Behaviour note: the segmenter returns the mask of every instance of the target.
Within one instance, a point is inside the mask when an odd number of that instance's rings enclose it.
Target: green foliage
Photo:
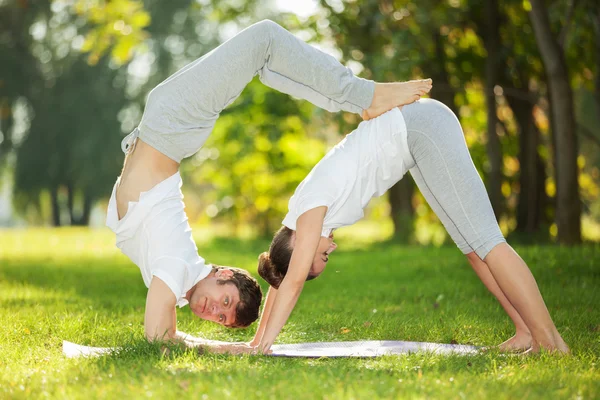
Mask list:
[[[313,108],[310,104],[297,102],[289,97],[268,88],[255,79],[246,89],[242,97],[221,115],[207,144],[192,160],[183,164],[184,174],[199,184],[210,185],[213,190],[203,197],[212,203],[208,209],[209,217],[223,216],[232,224],[253,223],[259,226],[259,233],[269,235],[276,229],[287,210],[287,204],[290,194],[311,169],[325,153],[325,143],[309,134],[311,129],[318,129],[316,125],[309,126]]]
[[[5,398],[166,398],[178,397],[189,398],[314,398],[438,398],[551,399],[597,398],[600,391],[598,327],[600,278],[596,271],[598,247],[517,247],[535,275],[557,327],[573,350],[573,356],[563,357],[545,354],[522,357],[489,352],[476,355],[446,357],[426,353],[371,359],[286,359],[258,356],[197,355],[191,351],[179,351],[165,358],[143,339],[143,316],[146,291],[137,268],[119,253],[109,232],[64,228],[57,230],[0,231],[0,360],[0,397]],[[344,238],[322,277],[307,284],[295,310],[279,339],[280,343],[382,339],[494,345],[514,334],[509,319],[466,264],[466,260],[456,248],[413,248],[387,243],[373,244],[366,238]],[[207,260],[248,269],[256,276],[256,255],[269,244],[265,241],[243,241],[233,238],[217,238],[202,230],[198,246]],[[178,310],[178,329],[210,339],[243,341],[251,339],[257,325],[237,331],[200,321],[186,308]],[[66,359],[61,353],[62,339],[93,346],[122,346],[125,350],[118,355],[92,359]],[[356,248],[359,240],[368,242]]]
[[[294,15],[276,13],[262,0],[175,0],[171,1],[105,0],[46,1],[32,2],[10,0],[0,3],[0,87],[0,165],[5,165],[10,152],[17,154],[16,172],[16,206],[21,213],[35,206],[47,210],[48,191],[72,187],[76,197],[106,198],[123,160],[117,141],[140,121],[146,94],[169,75],[219,44],[232,27],[242,28],[261,18],[269,16],[313,41],[333,43],[339,50],[343,62],[360,71],[362,76],[380,81],[394,81],[426,76],[434,78],[434,96],[453,108],[460,117],[476,168],[487,182],[488,160],[485,144],[486,119],[484,98],[485,32],[485,2],[472,0],[440,1],[320,1],[319,13],[306,21]],[[226,109],[204,151],[183,165],[189,212],[196,220],[205,211],[226,222],[254,224],[262,234],[275,230],[286,210],[287,199],[310,168],[336,139],[355,128],[359,117],[346,114],[328,115],[304,102],[298,102],[272,92],[254,81],[235,105]],[[502,188],[508,207],[500,222],[506,234],[513,229],[520,190],[519,139],[523,129],[514,109],[533,106],[534,121],[542,136],[538,151],[547,175],[548,216],[552,216],[552,201],[555,191],[546,80],[529,18],[527,0],[500,1],[500,80],[497,98],[504,166]],[[571,14],[569,2],[548,2],[554,32],[562,30],[572,84],[578,91],[578,117],[581,140],[581,186],[584,209],[597,220],[600,161],[596,158],[600,137],[594,117],[598,108],[598,63],[596,56],[598,5],[593,0],[580,0]],[[423,212],[424,200],[417,191],[412,202],[419,211],[416,223],[435,224],[437,220],[430,210]],[[14,133],[17,125],[24,135]]]
[[[120,65],[131,59],[134,48],[138,46],[147,38],[147,34],[144,30],[150,23],[150,15],[144,8],[142,1],[134,0],[77,0],[73,6],[76,14],[84,17],[91,26],[86,35],[85,41],[81,49],[84,52],[89,52],[88,62],[93,65],[97,63],[105,52],[111,47],[111,57]]]

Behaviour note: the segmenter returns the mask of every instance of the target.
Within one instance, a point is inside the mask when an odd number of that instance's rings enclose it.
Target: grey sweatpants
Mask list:
[[[207,140],[221,111],[238,97],[246,85],[258,74],[263,83],[279,91],[307,100],[320,107],[330,111],[345,111],[360,113],[371,105],[374,91],[374,82],[356,77],[349,68],[343,66],[333,57],[303,42],[272,21],[264,20],[247,28],[215,49],[180,70],[153,89],[148,96],[141,124],[123,141],[124,152],[136,136],[177,162],[196,153]]]
[[[405,106],[401,109],[407,128],[409,150],[415,162],[414,166],[409,170],[421,192],[448,232],[461,251],[465,254],[475,252],[483,261],[494,246],[505,241],[497,223],[487,192],[470,156],[459,121],[452,111],[442,103],[432,99],[423,99],[412,104]]]

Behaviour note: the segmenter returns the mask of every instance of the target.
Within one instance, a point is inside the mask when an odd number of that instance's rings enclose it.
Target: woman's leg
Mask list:
[[[458,119],[446,106],[434,100],[426,99],[411,105],[405,106],[402,110],[408,130],[409,149],[416,163],[410,171],[428,201],[450,234],[464,254],[475,252],[480,259],[485,261],[498,286],[532,334],[532,347],[535,351],[541,347],[551,350],[568,351],[568,347],[564,344],[551,319],[532,275],[524,262],[507,244],[499,229],[484,186],[472,162]]]
[[[485,262],[473,251],[452,221],[429,189],[425,181],[418,168],[412,168],[411,173],[428,203],[441,220],[448,232],[466,256],[470,264],[477,275],[487,288],[497,299],[512,321],[515,326],[516,333],[513,337],[502,343],[498,347],[503,351],[525,350],[529,349],[532,343],[531,334],[525,323],[517,311],[504,294],[498,285]],[[411,121],[411,125],[415,122]]]
[[[495,279],[491,273],[487,264],[479,258],[479,257],[474,251],[466,255],[468,260],[474,271],[487,288],[497,299],[515,326],[516,332],[514,336],[498,346],[502,351],[526,350],[530,348],[532,344],[532,339],[531,334],[527,326],[518,312],[512,305],[502,290],[498,285]]]
[[[502,243],[492,249],[484,259],[499,286],[513,305],[517,309],[530,330],[533,338],[532,348],[535,352],[541,348],[569,353],[569,349],[554,325],[540,292],[537,284],[529,268],[519,255],[506,243]]]

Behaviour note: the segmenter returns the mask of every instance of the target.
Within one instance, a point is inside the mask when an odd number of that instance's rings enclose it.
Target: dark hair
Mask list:
[[[293,249],[290,243],[294,231],[283,225],[275,234],[268,252],[264,252],[259,256],[258,273],[271,286],[278,289],[287,272],[289,265]]]
[[[248,326],[258,319],[260,306],[262,298],[262,292],[257,280],[250,275],[247,271],[239,268],[213,265],[213,272],[222,269],[227,269],[233,271],[233,276],[228,279],[217,280],[219,285],[230,284],[235,285],[239,291],[240,300],[236,308],[236,314],[235,323],[230,327],[237,328],[242,328]]]

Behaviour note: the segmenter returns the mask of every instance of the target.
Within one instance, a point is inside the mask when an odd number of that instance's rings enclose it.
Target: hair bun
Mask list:
[[[264,252],[259,255],[258,260],[258,272],[261,277],[268,283],[275,288],[278,289],[280,284],[283,279],[283,275],[279,272],[271,262],[270,256],[268,252]]]

